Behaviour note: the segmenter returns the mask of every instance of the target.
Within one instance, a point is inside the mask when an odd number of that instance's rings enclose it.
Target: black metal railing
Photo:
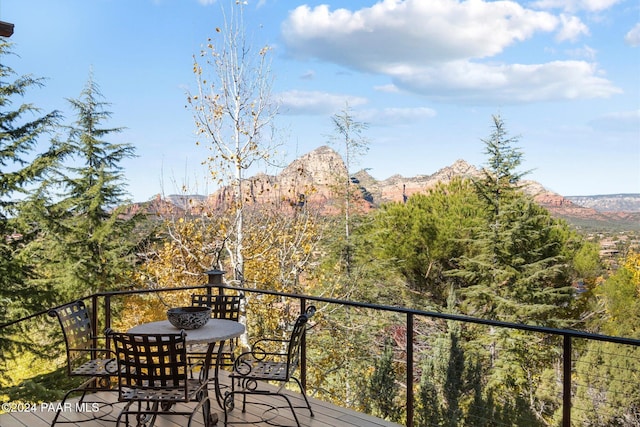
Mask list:
[[[414,330],[415,320],[424,318],[435,319],[501,328],[544,334],[561,338],[562,406],[562,427],[571,427],[572,407],[572,391],[575,385],[572,381],[573,364],[572,355],[574,341],[579,339],[612,343],[640,348],[640,340],[589,333],[576,330],[552,328],[484,319],[460,315],[420,310],[307,295],[230,286],[222,284],[221,272],[213,271],[209,273],[209,282],[204,285],[173,288],[130,290],[97,293],[83,298],[90,301],[94,334],[98,335],[104,329],[112,326],[112,302],[114,298],[145,294],[157,294],[180,291],[204,290],[209,293],[242,292],[246,294],[271,295],[286,299],[297,300],[302,313],[308,304],[319,303],[391,313],[404,317],[406,332],[406,347],[405,351],[406,381],[405,424],[410,427],[414,426],[415,416],[415,397],[412,385],[415,377]],[[307,345],[303,343],[302,349],[301,380],[306,387],[307,377]],[[0,325],[0,335],[10,326],[46,314],[48,309],[24,318]],[[101,319],[99,313],[104,314]]]

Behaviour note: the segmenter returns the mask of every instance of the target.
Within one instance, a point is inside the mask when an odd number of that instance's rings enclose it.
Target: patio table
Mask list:
[[[203,379],[209,380],[209,372],[213,365],[214,370],[214,379],[216,399],[221,409],[224,401],[220,387],[219,374],[219,365],[225,341],[238,337],[245,332],[245,327],[240,322],[222,319],[210,319],[205,325],[197,329],[185,330],[187,344],[208,344],[208,348],[202,370]],[[180,332],[180,329],[176,328],[167,320],[163,320],[141,324],[129,329],[127,333],[142,334],[174,334]],[[214,350],[218,343],[218,349],[215,366],[212,363]]]

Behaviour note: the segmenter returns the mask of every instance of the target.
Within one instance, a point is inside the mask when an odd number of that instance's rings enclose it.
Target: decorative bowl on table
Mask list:
[[[167,317],[170,323],[175,327],[179,329],[196,329],[205,325],[211,317],[211,307],[205,307],[189,306],[187,307],[182,307],[170,308],[167,312]]]

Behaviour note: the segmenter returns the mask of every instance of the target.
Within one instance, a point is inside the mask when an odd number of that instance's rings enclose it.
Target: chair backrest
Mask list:
[[[108,330],[107,334],[113,341],[117,357],[120,400],[128,400],[132,394],[145,398],[145,392],[154,391],[146,395],[147,400],[163,400],[160,396],[171,397],[171,400],[188,401],[188,378],[187,355],[185,341],[186,335],[183,331],[177,334],[140,334],[118,333]]]
[[[220,295],[198,294],[192,294],[191,306],[205,306],[211,308],[211,317],[217,319],[222,319],[238,321],[239,317],[241,304],[244,297],[243,295]]]
[[[307,328],[306,327],[308,320],[312,317],[316,310],[315,306],[309,306],[305,311],[305,312],[299,315],[294,325],[289,339],[287,353],[287,370],[288,368],[287,376],[290,377],[294,372],[299,364],[300,356],[301,344]]]
[[[67,367],[69,375],[74,375],[72,371],[79,366],[93,358],[90,349],[96,348],[96,341],[92,331],[91,320],[87,309],[83,301],[79,300],[51,310],[47,313],[52,317],[56,317],[61,325],[67,354]]]

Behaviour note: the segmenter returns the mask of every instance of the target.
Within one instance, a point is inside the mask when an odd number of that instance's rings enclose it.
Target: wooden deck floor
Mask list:
[[[296,413],[302,426],[309,427],[397,427],[398,425],[384,420],[333,405],[323,401],[310,398],[311,403],[314,413],[314,417],[309,417],[309,411],[305,409],[297,409]],[[288,407],[266,413],[267,407],[287,405],[284,399],[276,397],[260,397],[257,401],[254,397],[255,404],[248,404],[246,413],[241,412],[241,404],[238,399],[237,407],[230,415],[230,425],[274,425],[295,426],[295,421]],[[112,392],[99,392],[86,399],[91,401],[112,403],[113,405],[100,410],[99,414],[104,414],[104,419],[87,422],[80,422],[84,419],[95,414],[90,402],[83,408],[76,409],[76,400],[71,401],[71,407],[64,410],[56,425],[71,427],[113,427],[115,419],[124,404],[116,402],[118,393]],[[20,412],[13,412],[0,415],[0,427],[44,427],[49,426],[55,414],[55,409],[53,405],[38,405],[36,411]],[[158,427],[182,427],[187,425],[188,417],[180,415],[159,416],[154,425]],[[219,418],[217,426],[224,426],[224,413],[216,403],[213,390],[210,394],[212,401],[212,412],[217,413]],[[288,392],[295,405],[304,404],[302,397],[299,393]],[[202,411],[194,418],[193,427],[200,427],[204,426]],[[267,418],[272,418],[268,424],[263,420]],[[178,406],[177,411],[186,408]],[[66,420],[67,424],[60,424]]]

